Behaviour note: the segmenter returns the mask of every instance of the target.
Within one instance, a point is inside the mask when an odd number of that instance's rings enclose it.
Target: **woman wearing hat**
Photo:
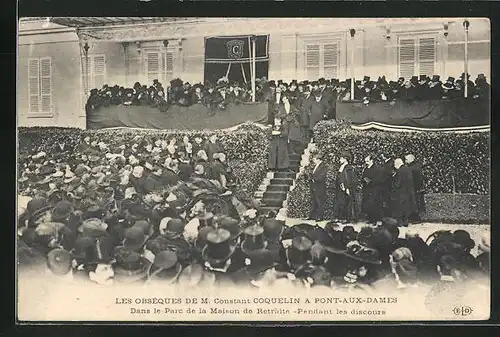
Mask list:
[[[289,153],[294,154],[298,154],[300,151],[297,146],[304,144],[304,140],[302,137],[299,121],[299,110],[290,100],[291,94],[285,94],[282,99],[283,104],[279,107],[281,115],[284,115],[283,122],[285,124],[287,124],[289,148]]]
[[[378,266],[382,264],[379,253],[376,249],[370,248],[360,244],[358,241],[350,241],[347,245],[343,255],[348,258],[348,272],[345,274],[343,279],[344,283],[344,287],[351,289],[366,289],[372,285],[378,278]]]
[[[284,115],[274,119],[274,124],[271,130],[269,151],[270,151],[268,158],[268,169],[272,171],[287,171],[290,165],[289,161],[288,144],[288,125],[283,123],[283,119]]]
[[[350,163],[352,159],[351,155],[346,152],[342,152],[340,156],[340,167],[337,174],[335,185],[335,196],[336,196],[334,213],[338,219],[345,223],[349,222],[355,218],[354,201],[355,184],[354,179],[354,170]]]

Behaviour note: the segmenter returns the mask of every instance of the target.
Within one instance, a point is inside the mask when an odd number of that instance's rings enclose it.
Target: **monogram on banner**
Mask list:
[[[243,57],[243,51],[244,41],[242,40],[232,40],[227,42],[228,53],[228,57],[232,59],[238,59]]]

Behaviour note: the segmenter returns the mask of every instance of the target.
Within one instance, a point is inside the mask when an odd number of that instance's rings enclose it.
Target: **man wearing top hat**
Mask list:
[[[440,80],[440,76],[438,75],[433,75],[431,79],[427,84],[428,89],[427,90],[427,98],[430,100],[438,100],[442,99],[443,95],[442,83]]]
[[[304,85],[304,92],[300,95],[298,99],[299,113],[299,123],[301,130],[302,138],[308,141],[309,137],[309,130],[310,116],[311,108],[313,104],[314,100],[314,96],[311,95],[311,87],[308,85]]]
[[[490,86],[487,81],[485,75],[481,73],[480,75],[479,73],[475,81],[476,87],[474,98],[479,98],[484,99],[489,102],[490,94]]]
[[[335,213],[338,219],[343,222],[347,222],[354,219],[355,215],[354,204],[354,194],[356,185],[354,181],[354,171],[351,165],[352,157],[350,153],[344,151],[341,154],[339,160],[341,164],[337,174],[335,185]]]
[[[312,136],[314,126],[320,121],[324,119],[327,116],[328,108],[326,101],[322,99],[322,95],[321,91],[317,90],[313,92],[314,100],[311,105],[310,115],[309,122],[309,135]]]
[[[323,153],[316,153],[313,157],[313,163],[312,172],[306,176],[310,181],[311,196],[312,200],[312,204],[311,211],[309,219],[313,219],[319,221],[323,220],[325,202],[326,200],[326,189],[327,169],[326,165],[323,161]]]
[[[417,211],[416,197],[415,197],[412,173],[410,169],[405,165],[402,159],[396,158],[394,161],[395,172],[392,180],[391,199],[391,206],[390,206],[392,217],[398,219],[400,226],[408,226],[408,220],[411,215]]]

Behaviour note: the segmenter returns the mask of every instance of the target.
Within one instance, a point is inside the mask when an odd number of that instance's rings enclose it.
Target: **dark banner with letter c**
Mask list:
[[[242,36],[230,36],[205,38],[205,63],[242,63],[251,62],[251,52],[252,44],[250,35],[246,35]],[[268,53],[269,39],[269,35],[256,35],[256,61],[266,61],[269,57]]]

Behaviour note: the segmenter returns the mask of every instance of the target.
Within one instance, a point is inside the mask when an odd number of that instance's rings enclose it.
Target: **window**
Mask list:
[[[89,91],[95,88],[100,90],[107,81],[107,77],[106,60],[105,55],[101,54],[96,54],[94,55],[88,55],[88,79]],[[86,60],[84,56],[82,59],[83,70],[86,66]]]
[[[435,75],[436,63],[436,36],[432,35],[424,36],[415,37],[405,36],[399,38],[399,61],[398,59],[399,76],[407,79],[413,76],[425,75],[430,76]]]
[[[340,51],[339,46],[339,42],[333,42],[331,43],[327,43],[305,44],[305,57],[306,75],[308,79],[315,80],[322,77],[329,78],[338,78],[339,60],[339,55]]]
[[[30,59],[28,64],[29,90],[29,106],[30,112],[36,113],[39,112],[52,112],[52,78],[51,57],[42,57],[44,58]]]
[[[172,51],[147,51],[145,58],[145,72],[148,83],[152,83],[153,79],[157,79],[163,84],[164,82],[169,83],[173,79],[174,63],[174,55]]]

